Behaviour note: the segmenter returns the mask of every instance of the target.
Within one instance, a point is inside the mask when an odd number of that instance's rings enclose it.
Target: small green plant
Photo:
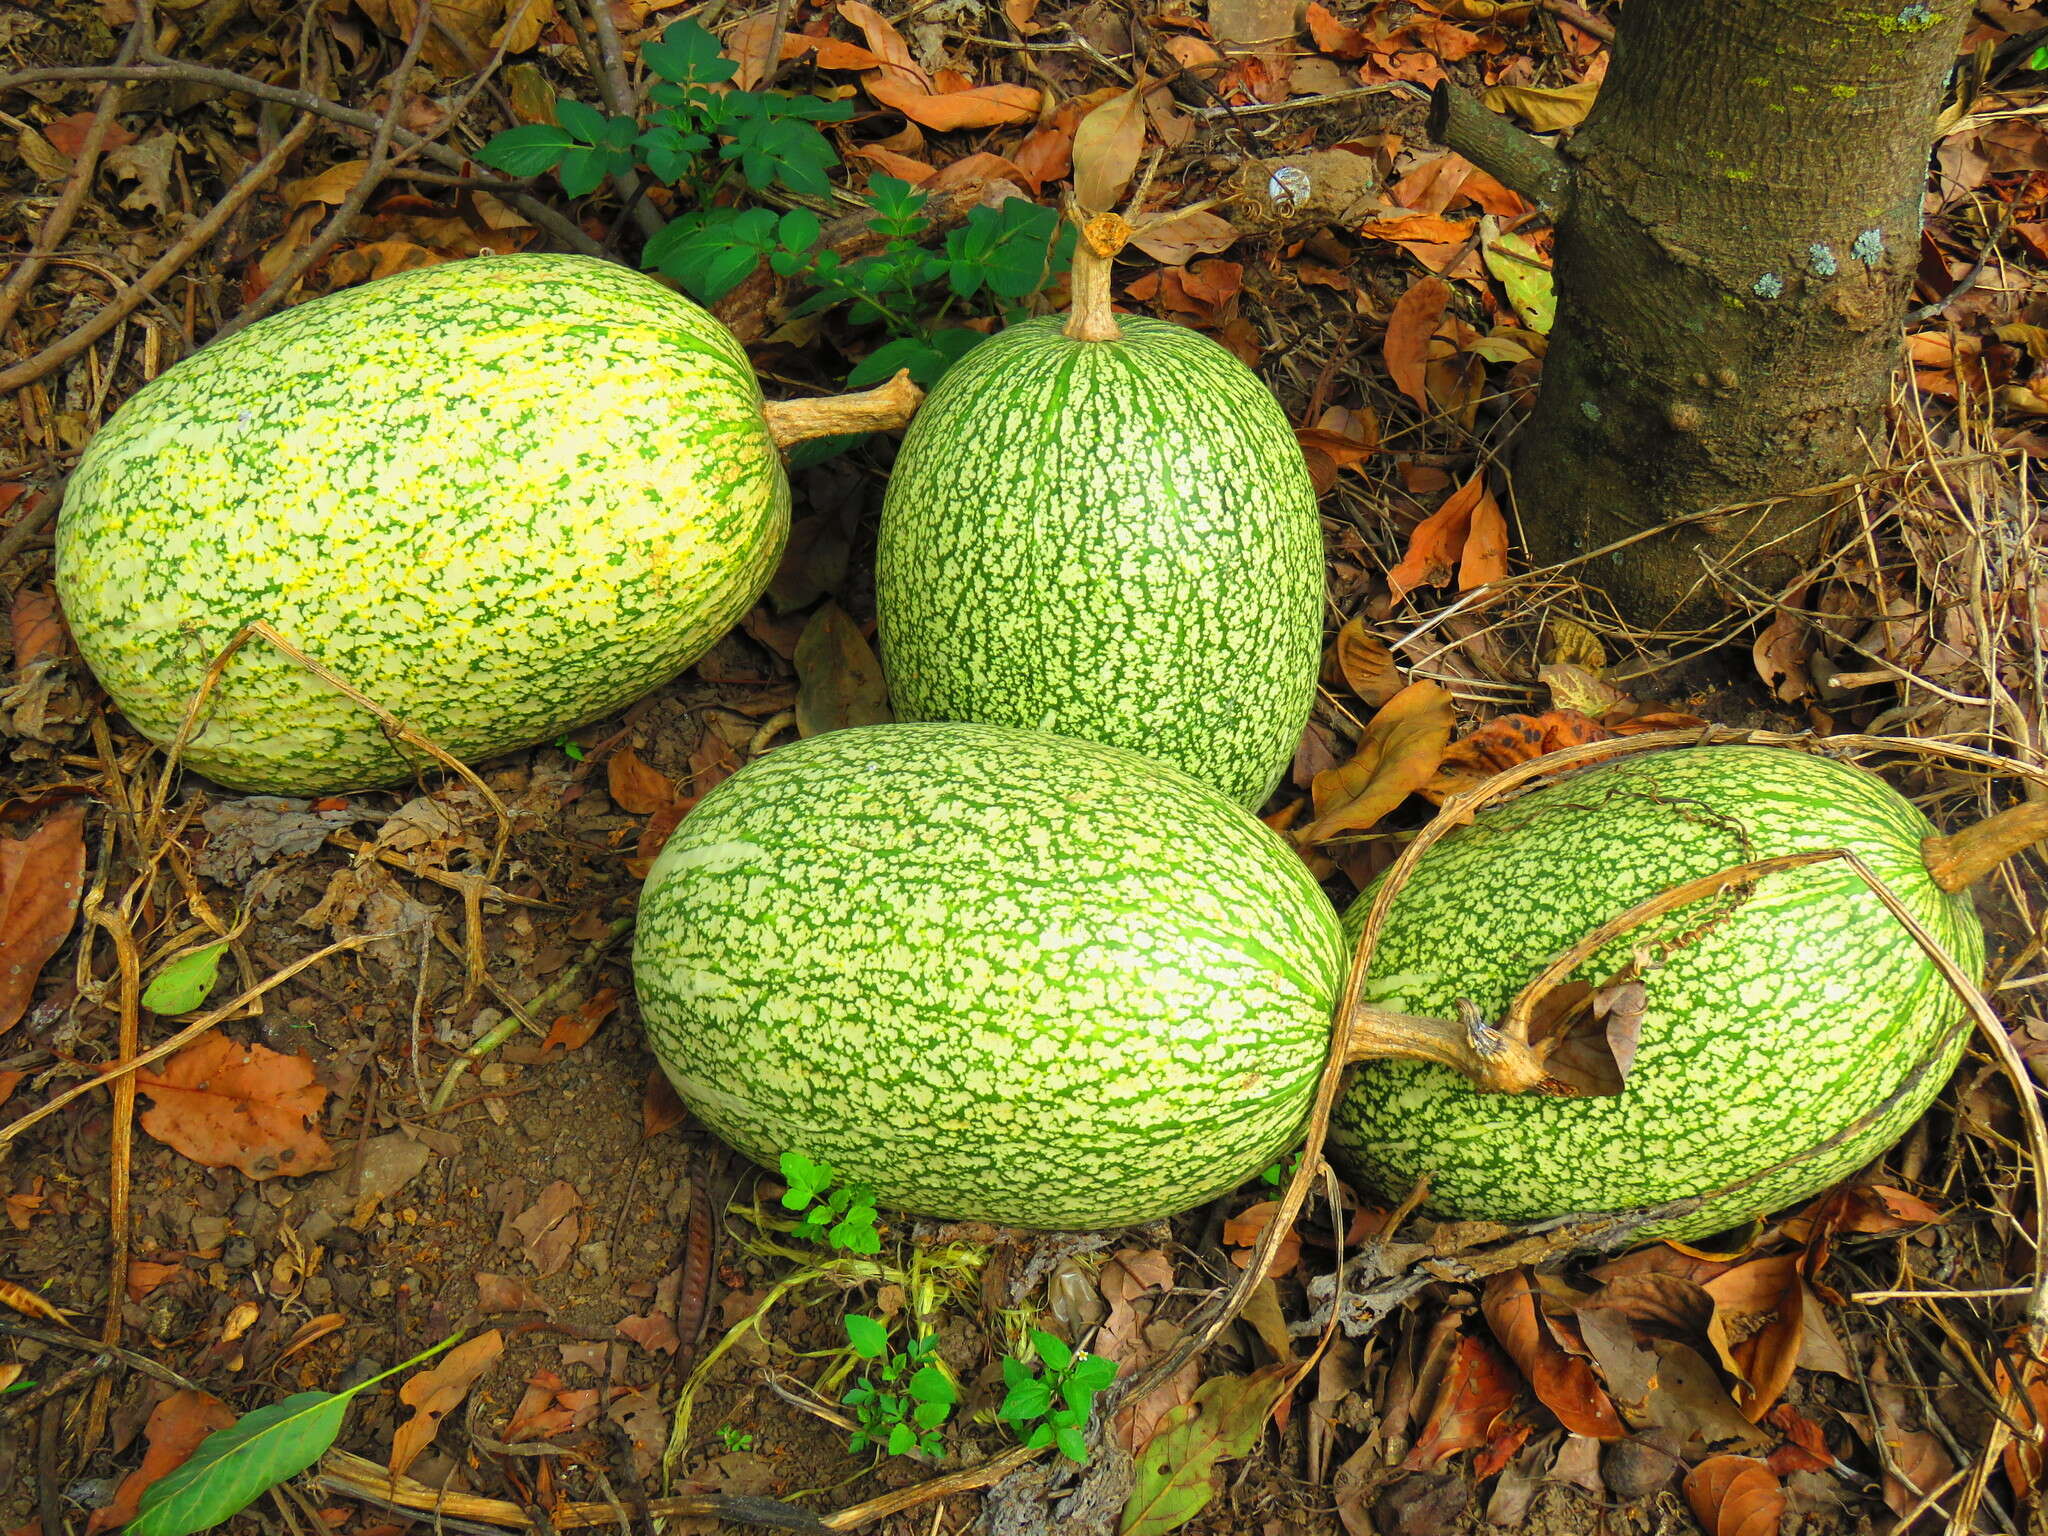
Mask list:
[[[740,91],[728,85],[738,65],[722,56],[717,37],[692,19],[670,25],[640,56],[654,77],[646,123],[567,98],[554,103],[554,122],[523,125],[494,135],[477,158],[514,176],[554,174],[567,194],[579,197],[636,168],[679,188],[681,209],[645,244],[641,264],[670,278],[704,304],[716,303],[766,261],[775,273],[816,290],[794,308],[798,317],[845,306],[851,324],[884,326],[892,336],[852,370],[850,386],[877,383],[904,367],[926,387],[983,337],[977,329],[943,323],[955,305],[980,298],[1015,305],[1066,269],[1075,233],[1053,211],[1022,199],[973,208],[937,252],[924,247],[926,196],[896,177],[872,177],[870,231],[885,241],[879,254],[850,262],[822,244],[824,224],[813,210],[745,205],[770,194],[828,200],[837,153],[820,125],[849,117],[851,104],[782,92]]]
[[[719,1438],[728,1452],[747,1452],[752,1450],[754,1443],[754,1436],[750,1433],[741,1431],[729,1424],[722,1424],[716,1429]]]
[[[784,1152],[779,1159],[780,1171],[787,1187],[780,1201],[786,1210],[804,1213],[792,1231],[796,1236],[863,1256],[879,1253],[881,1245],[873,1189],[864,1183],[836,1185],[837,1171],[828,1163],[820,1163],[793,1152]]]
[[[840,1400],[856,1412],[858,1427],[851,1436],[850,1449],[857,1454],[873,1444],[892,1456],[905,1454],[914,1449],[935,1457],[944,1449],[939,1431],[958,1401],[958,1389],[937,1361],[937,1336],[929,1334],[907,1340],[902,1351],[889,1350],[887,1327],[879,1320],[856,1314],[843,1319],[853,1353],[872,1366]]]
[[[1111,1384],[1117,1374],[1117,1363],[1106,1358],[1073,1351],[1065,1342],[1044,1329],[1030,1331],[1032,1349],[1043,1368],[1040,1373],[1015,1356],[1005,1356],[1001,1364],[1007,1391],[997,1417],[1010,1424],[1027,1447],[1056,1446],[1061,1454],[1080,1465],[1089,1462],[1084,1435],[1095,1396]]]
[[[1299,1163],[1300,1154],[1296,1152],[1261,1169],[1259,1176],[1260,1180],[1270,1186],[1280,1186],[1289,1182]]]
[[[585,757],[585,749],[577,742],[565,735],[556,739],[554,745],[573,761],[582,762]]]

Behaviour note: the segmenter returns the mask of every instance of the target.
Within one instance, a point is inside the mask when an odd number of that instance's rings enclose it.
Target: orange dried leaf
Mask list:
[[[1437,804],[1454,793],[1466,792],[1508,768],[1560,749],[1606,739],[1613,733],[1576,710],[1560,709],[1533,715],[1516,713],[1496,717],[1448,747],[1439,770],[1421,792]]]
[[[73,799],[61,804],[26,840],[0,836],[0,1035],[13,1028],[26,1010],[41,970],[69,933],[79,903],[85,853],[83,843],[85,802]]]
[[[557,1017],[539,1048],[543,1057],[578,1049],[587,1044],[603,1021],[619,1006],[620,994],[615,987],[601,987],[573,1013]]]
[[[1504,517],[1491,492],[1482,486],[1481,494],[1472,509],[1468,531],[1462,548],[1457,585],[1461,592],[1505,579],[1508,573],[1507,556],[1507,530]]]
[[[862,83],[874,101],[898,111],[921,126],[937,131],[990,127],[1031,120],[1037,116],[1043,96],[1037,88],[1006,84],[989,85],[942,95],[921,91],[886,69],[865,77]]]
[[[1419,681],[1408,684],[1384,704],[1367,724],[1352,760],[1316,776],[1311,787],[1317,817],[1299,836],[1303,843],[1321,842],[1342,833],[1366,831],[1432,777],[1448,744],[1456,716],[1453,696],[1433,682]]]
[[[439,1362],[414,1374],[399,1389],[400,1400],[414,1410],[413,1416],[396,1430],[388,1466],[395,1475],[403,1474],[433,1438],[442,1416],[458,1406],[478,1379],[504,1351],[504,1341],[499,1331],[494,1329],[453,1347]]]
[[[1249,1266],[1253,1250],[1280,1211],[1280,1201],[1274,1200],[1257,1203],[1225,1221],[1223,1232],[1224,1241],[1230,1247],[1232,1260],[1241,1269]],[[1299,1260],[1302,1243],[1297,1232],[1290,1230],[1281,1240],[1276,1250],[1272,1274],[1285,1275],[1292,1272]]]
[[[1510,1366],[1497,1348],[1481,1337],[1462,1336],[1446,1371],[1425,1427],[1403,1464],[1405,1470],[1427,1470],[1458,1451],[1484,1446],[1493,1439],[1496,1424],[1513,1406],[1519,1385]]]
[[[1388,574],[1390,597],[1396,600],[1418,586],[1441,586],[1461,564],[1463,552],[1473,528],[1475,511],[1483,501],[1490,501],[1482,470],[1453,492],[1442,505],[1414,528],[1402,560]]]
[[[844,18],[862,31],[869,48],[881,63],[877,78],[893,79],[927,95],[933,90],[930,78],[916,63],[905,41],[892,23],[873,8],[857,0],[842,0],[838,8]]]
[[[1336,663],[1345,682],[1359,698],[1377,709],[1401,691],[1405,684],[1393,654],[1384,641],[1367,629],[1362,617],[1354,617],[1341,628],[1334,645]]]
[[[632,815],[651,815],[663,810],[676,799],[675,787],[667,778],[642,760],[629,748],[621,748],[607,760],[607,788],[611,799],[622,810]]]
[[[238,1416],[224,1402],[203,1391],[179,1389],[154,1407],[143,1430],[148,1445],[141,1466],[124,1478],[108,1505],[93,1511],[86,1526],[87,1535],[129,1522],[135,1517],[144,1491],[188,1460],[208,1434],[234,1425]]]
[[[1622,1439],[1627,1433],[1611,1400],[1596,1378],[1588,1360],[1563,1348],[1539,1307],[1534,1279],[1526,1269],[1496,1274],[1486,1283],[1480,1307],[1495,1337],[1522,1372],[1538,1398],[1572,1433],[1602,1440]]]
[[[1430,341],[1449,303],[1452,290],[1442,278],[1432,275],[1419,280],[1396,304],[1389,319],[1383,350],[1387,367],[1398,388],[1426,412],[1428,408],[1425,379]]]
[[[1337,58],[1349,60],[1361,58],[1371,50],[1371,42],[1364,32],[1342,21],[1327,7],[1313,1],[1306,7],[1305,22],[1311,37],[1320,52]]]
[[[40,1318],[68,1327],[69,1312],[17,1283],[0,1278],[0,1303],[21,1315]]]
[[[137,1087],[153,1101],[139,1119],[144,1131],[205,1167],[236,1167],[252,1179],[317,1172],[335,1166],[336,1156],[317,1124],[328,1091],[315,1082],[313,1066],[306,1058],[274,1052],[259,1044],[242,1045],[215,1033],[171,1056],[160,1074],[144,1069],[136,1073]]]
[[[642,1109],[643,1139],[650,1139],[682,1123],[687,1117],[687,1111],[664,1072],[656,1068],[650,1071],[643,1094]]]
[[[1709,1536],[1777,1536],[1788,1503],[1781,1485],[1765,1464],[1751,1457],[1721,1454],[1704,1461],[1687,1476],[1683,1485],[1686,1499]]]

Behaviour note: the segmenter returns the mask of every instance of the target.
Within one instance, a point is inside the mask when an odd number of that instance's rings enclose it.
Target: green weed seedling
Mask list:
[[[780,1201],[786,1210],[804,1213],[792,1232],[798,1237],[866,1257],[880,1252],[881,1242],[876,1226],[876,1210],[872,1188],[864,1183],[836,1185],[836,1172],[830,1164],[815,1162],[798,1153],[786,1152],[779,1158],[779,1168],[787,1187]]]
[[[1062,1455],[1082,1466],[1089,1460],[1084,1437],[1095,1396],[1111,1384],[1117,1374],[1117,1363],[1106,1358],[1073,1351],[1065,1342],[1047,1331],[1034,1329],[1029,1333],[1033,1351],[1044,1369],[1039,1373],[1016,1357],[1006,1355],[1001,1363],[1007,1392],[997,1417],[1010,1424],[1028,1448],[1055,1445]]]
[[[750,1433],[744,1432],[729,1424],[719,1425],[716,1432],[727,1452],[747,1452],[753,1450],[754,1436]]]
[[[829,173],[840,161],[822,126],[851,116],[851,103],[786,92],[737,91],[728,85],[738,66],[723,56],[718,38],[692,19],[671,24],[640,56],[653,77],[645,123],[566,98],[555,101],[552,122],[523,125],[494,135],[477,155],[480,161],[518,177],[552,173],[569,196],[587,196],[610,179],[641,171],[678,189],[677,213],[647,241],[640,263],[670,278],[701,303],[715,304],[766,262],[777,275],[813,289],[792,311],[793,319],[843,307],[851,324],[884,326],[889,336],[848,375],[851,388],[880,382],[904,368],[926,388],[984,335],[980,330],[946,322],[958,304],[979,300],[995,311],[1013,308],[1065,271],[1075,233],[1052,209],[1016,197],[995,208],[976,206],[936,251],[927,247],[926,196],[896,177],[872,176],[869,229],[885,241],[879,254],[851,262],[822,244],[824,228],[818,214],[801,205],[781,212],[760,202],[833,198]]]
[[[889,1350],[887,1329],[881,1321],[861,1315],[847,1315],[843,1321],[853,1352],[871,1368],[840,1400],[857,1413],[858,1426],[850,1440],[850,1450],[857,1454],[873,1444],[893,1456],[914,1450],[936,1457],[943,1452],[940,1430],[958,1401],[957,1387],[936,1361],[937,1337],[931,1333],[907,1340],[902,1351]]]

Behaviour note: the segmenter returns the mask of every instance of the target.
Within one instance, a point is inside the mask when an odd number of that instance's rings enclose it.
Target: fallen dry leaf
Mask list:
[[[278,1053],[258,1044],[241,1045],[221,1034],[210,1034],[167,1059],[160,1074],[145,1068],[136,1073],[137,1087],[153,1101],[139,1119],[143,1130],[203,1167],[235,1167],[252,1179],[311,1173],[335,1167],[336,1155],[317,1125],[328,1090],[315,1082],[313,1064],[303,1057]]]
[[[1522,1372],[1539,1400],[1573,1433],[1599,1440],[1620,1439],[1627,1433],[1612,1402],[1599,1383],[1588,1360],[1564,1347],[1558,1330],[1565,1325],[1549,1319],[1541,1305],[1532,1274],[1520,1268],[1489,1277],[1482,1294],[1481,1309],[1495,1337]]]
[[[1614,734],[1576,710],[1557,709],[1539,715],[1517,714],[1499,715],[1449,746],[1437,772],[1420,793],[1438,805],[1451,795],[1472,790],[1499,772],[1557,750],[1606,739]]]
[[[542,1278],[556,1273],[565,1267],[580,1238],[580,1222],[577,1215],[583,1204],[575,1188],[565,1181],[557,1180],[544,1189],[531,1207],[512,1220],[511,1227],[522,1238],[524,1251]]]
[[[135,1517],[144,1491],[184,1463],[209,1434],[235,1424],[237,1414],[219,1399],[202,1391],[179,1388],[152,1410],[142,1432],[148,1444],[141,1465],[123,1479],[109,1504],[93,1511],[86,1526],[87,1535],[127,1523]]]
[[[1431,274],[1417,282],[1397,302],[1389,318],[1383,349],[1384,360],[1396,385],[1426,413],[1429,408],[1425,385],[1430,342],[1453,294],[1445,280]]]
[[[480,1272],[476,1276],[478,1311],[486,1314],[506,1312],[539,1311],[551,1314],[554,1309],[529,1283],[519,1277]]]
[[[1689,1473],[1683,1485],[1686,1500],[1709,1536],[1777,1536],[1788,1503],[1781,1485],[1763,1462],[1747,1456],[1721,1455],[1707,1459]]]
[[[599,989],[573,1013],[557,1017],[540,1047],[540,1053],[544,1058],[582,1048],[594,1035],[599,1026],[619,1005],[620,995],[617,989],[607,986]]]
[[[388,1466],[394,1475],[402,1475],[432,1440],[443,1417],[460,1403],[480,1377],[504,1352],[504,1339],[495,1328],[455,1346],[436,1363],[415,1373],[398,1388],[399,1399],[414,1410],[413,1415],[395,1431]]]
[[[2011,1438],[2003,1454],[2003,1465],[2017,1501],[2024,1506],[2032,1498],[2048,1465],[2048,1361],[2026,1351],[2023,1329],[2009,1339],[2009,1353],[1998,1362],[1996,1380],[2002,1393],[2011,1390],[2012,1382],[2007,1360],[2022,1360],[2021,1379],[2025,1404],[2016,1416],[2024,1424],[2031,1423],[2033,1434]],[[2027,1416],[2027,1407],[2031,1407],[2031,1420]]]
[[[1506,523],[1488,487],[1482,469],[1451,494],[1439,508],[1415,526],[1402,560],[1388,573],[1389,596],[1397,600],[1418,586],[1441,586],[1456,569],[1460,592],[1506,576]]]
[[[879,659],[858,626],[836,603],[828,600],[811,616],[796,647],[795,662],[798,678],[796,717],[799,734],[808,737],[839,729],[886,722],[893,718]]]
[[[1334,658],[1341,678],[1360,699],[1376,708],[1383,706],[1406,685],[1393,654],[1384,641],[1367,629],[1362,616],[1355,616],[1341,627],[1334,643]]]
[[[1146,136],[1147,123],[1142,99],[1146,83],[1142,81],[1093,109],[1077,124],[1072,141],[1073,188],[1076,205],[1086,215],[1111,212],[1126,191],[1140,159]]]
[[[1230,1247],[1232,1260],[1240,1269],[1249,1267],[1253,1249],[1270,1225],[1280,1209],[1280,1201],[1275,1200],[1257,1203],[1225,1221],[1223,1233],[1224,1242]],[[1282,1276],[1292,1273],[1300,1258],[1301,1240],[1298,1232],[1290,1229],[1277,1248],[1270,1274]]]
[[[1520,116],[1537,133],[1548,133],[1575,126],[1583,121],[1599,89],[1598,81],[1583,81],[1567,87],[1553,88],[1501,84],[1490,87],[1480,93],[1480,101],[1492,111]]]
[[[1311,788],[1316,817],[1298,836],[1302,843],[1319,843],[1339,834],[1367,831],[1404,799],[1429,781],[1440,763],[1455,722],[1455,702],[1451,694],[1432,681],[1411,682],[1382,706],[1367,724],[1351,761],[1316,776]]]
[[[667,777],[644,762],[629,746],[614,752],[607,761],[607,789],[610,797],[620,809],[632,815],[652,815],[665,808],[677,798],[675,787]]]
[[[1148,227],[1132,238],[1131,245],[1169,266],[1184,266],[1198,256],[1221,254],[1237,241],[1240,231],[1226,219],[1207,209],[1182,214]]]
[[[1772,1304],[1770,1322],[1736,1347],[1735,1356],[1742,1370],[1736,1394],[1737,1407],[1753,1422],[1761,1420],[1787,1388],[1800,1357],[1805,1333],[1805,1311],[1808,1299],[1805,1281],[1796,1264],[1789,1266]],[[1706,1288],[1713,1294],[1713,1283]]]
[[[68,1318],[71,1313],[17,1283],[0,1278],[0,1303],[22,1315],[40,1318],[68,1327]]]
[[[1485,1446],[1493,1440],[1497,1424],[1513,1406],[1520,1385],[1510,1364],[1494,1345],[1477,1335],[1462,1335],[1448,1365],[1426,1423],[1402,1466],[1408,1470],[1427,1470],[1458,1451]]]
[[[642,1104],[643,1139],[650,1139],[682,1123],[687,1117],[687,1111],[665,1074],[657,1067],[650,1071],[643,1091]]]
[[[69,934],[79,903],[85,852],[83,842],[85,801],[65,800],[25,840],[0,836],[0,1035],[18,1023],[33,995],[41,970]]]

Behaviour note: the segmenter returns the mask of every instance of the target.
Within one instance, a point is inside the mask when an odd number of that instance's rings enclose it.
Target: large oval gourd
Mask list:
[[[69,488],[57,534],[58,595],[85,659],[132,724],[160,744],[172,740],[212,661],[247,622],[259,620],[443,749],[474,759],[546,739],[611,711],[680,672],[746,611],[772,574],[788,529],[788,485],[745,352],[708,312],[631,269],[580,256],[483,257],[414,270],[314,300],[204,349],[137,393],[90,442]],[[192,767],[237,788],[291,793],[334,792],[395,781],[432,761],[391,741],[374,716],[259,639],[245,644],[224,669],[183,757]]]
[[[1285,416],[1258,377],[1213,341],[1173,323],[1118,315],[1118,340],[1074,339],[1056,317],[1018,324],[975,348],[943,378],[907,436],[886,493],[876,565],[882,658],[900,718],[973,720],[1053,731],[1131,748],[1171,763],[1250,807],[1264,801],[1292,756],[1311,705],[1322,638],[1322,546],[1314,492]]]
[[[1849,865],[1837,859],[1764,876],[1748,893],[1698,901],[1614,941],[1573,974],[1597,987],[1640,954],[1646,998],[1637,1051],[1618,1097],[1481,1094],[1446,1067],[1382,1060],[1355,1069],[1332,1117],[1332,1149],[1361,1186],[1398,1200],[1426,1176],[1430,1207],[1455,1217],[1516,1220],[1625,1209],[1729,1191],[1656,1231],[1679,1237],[1717,1231],[1817,1192],[1884,1150],[1918,1118],[1946,1080],[1962,1049],[1966,1011],[1931,961]],[[1984,935],[1968,898],[1934,882],[1921,847],[1935,829],[1877,775],[1802,751],[1729,745],[1652,753],[1582,771],[1482,814],[1426,854],[1395,898],[1371,963],[1372,1001],[1397,1010],[1448,1017],[1463,996],[1493,1019],[1547,963],[1589,932],[1663,890],[1760,858],[1837,848],[1855,851],[1971,975],[1981,972]],[[1346,912],[1346,931],[1354,940],[1372,902],[1370,890]]]
[[[675,832],[652,868],[639,907],[634,976],[650,1044],[683,1101],[729,1143],[766,1166],[793,1150],[873,1186],[883,1204],[920,1214],[1064,1230],[1140,1221],[1190,1208],[1252,1175],[1298,1138],[1326,1048],[1341,963],[1336,913],[1293,851],[1259,822],[1215,792],[1134,753],[1055,736],[979,724],[892,724],[833,732],[776,749],[713,789]]]

